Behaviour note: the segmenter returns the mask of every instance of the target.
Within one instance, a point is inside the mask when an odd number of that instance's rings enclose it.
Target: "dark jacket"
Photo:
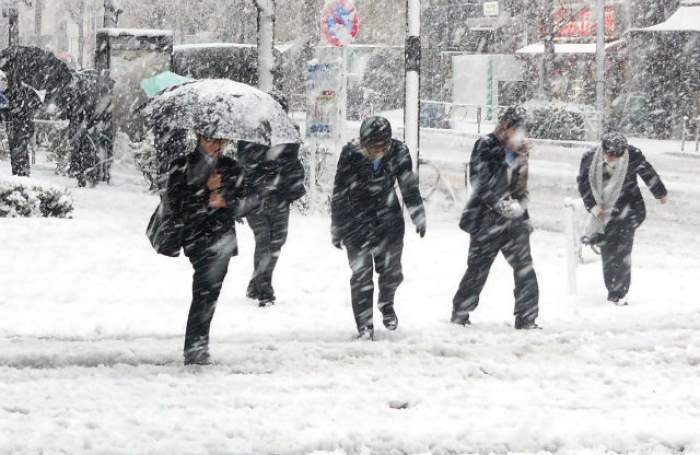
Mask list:
[[[226,235],[232,234],[235,243],[235,219],[244,215],[245,205],[242,200],[246,195],[242,170],[236,161],[224,156],[220,157],[214,169],[221,174],[222,186],[219,191],[228,204],[227,208],[209,208],[209,197],[211,193],[206,184],[208,178],[198,179],[198,183],[192,184],[192,177],[188,178],[188,170],[195,169],[205,158],[198,149],[191,153],[174,161],[169,175],[166,193],[169,208],[174,217],[183,224],[183,247],[186,256],[198,255]],[[232,256],[237,255],[237,248],[233,248]]]
[[[467,171],[468,179],[471,184],[471,193],[460,220],[460,228],[472,235],[483,229],[492,229],[505,227],[508,223],[513,221],[502,216],[495,208],[500,200],[509,198],[519,201],[523,206],[527,204],[528,197],[527,182],[528,178],[529,158],[526,149],[517,154],[518,159],[512,170],[510,182],[508,176],[509,166],[506,160],[507,147],[493,133],[482,137],[477,140],[472,151]],[[525,221],[530,218],[526,210],[524,215],[516,221]]]
[[[610,223],[625,222],[636,228],[642,224],[646,217],[646,207],[637,180],[638,175],[642,178],[653,194],[655,198],[660,199],[667,196],[667,191],[662,181],[656,171],[646,159],[641,151],[634,147],[628,146],[629,162],[628,169],[620,196],[611,215]],[[579,192],[584,202],[586,209],[590,211],[597,205],[591,190],[589,178],[590,169],[595,153],[595,148],[584,154],[581,161],[579,175],[577,179]]]
[[[331,203],[332,215],[332,237],[354,245],[360,246],[366,242],[375,245],[383,241],[393,242],[403,238],[405,228],[401,206],[394,188],[397,181],[405,204],[414,223],[419,224],[425,220],[425,213],[416,175],[412,169],[412,161],[407,146],[398,140],[392,140],[391,145],[381,160],[379,169],[374,171],[372,162],[361,153],[359,144],[349,143],[343,148],[338,162]]]
[[[299,159],[300,144],[284,144],[272,148],[259,144],[240,140],[237,145],[239,160],[244,170],[245,176],[252,190],[261,194],[266,191],[270,198],[275,198],[281,201],[292,202],[302,197],[306,192],[304,185],[304,169]]]

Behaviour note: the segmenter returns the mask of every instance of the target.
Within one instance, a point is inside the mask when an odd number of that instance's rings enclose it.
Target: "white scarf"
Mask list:
[[[611,217],[613,211],[622,191],[629,164],[629,157],[628,153],[623,154],[617,161],[614,167],[609,165],[610,177],[606,183],[603,177],[606,162],[602,146],[597,146],[589,171],[589,181],[592,194],[596,202],[596,206],[604,210],[605,215],[603,221],[592,213],[585,231],[585,235],[589,237],[597,233],[602,234]]]

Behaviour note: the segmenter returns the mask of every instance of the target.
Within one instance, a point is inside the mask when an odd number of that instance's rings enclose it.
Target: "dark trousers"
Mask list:
[[[255,237],[254,270],[248,288],[248,294],[256,296],[260,299],[274,299],[275,295],[272,285],[272,278],[281,250],[287,239],[290,213],[290,204],[286,201],[273,198],[260,210],[252,213],[246,217]]]
[[[190,255],[189,259],[194,269],[192,291],[192,299],[187,322],[184,348],[186,356],[200,350],[206,350],[208,346],[210,325],[215,311],[216,305],[228,268],[231,256],[230,251],[217,251],[207,249]]]
[[[495,229],[483,229],[471,237],[468,256],[468,266],[453,300],[453,321],[462,323],[468,318],[468,314],[478,306],[480,294],[487,280],[490,269],[497,255],[500,251],[513,269],[515,287],[514,291],[515,301],[515,317],[525,321],[534,321],[538,315],[539,290],[530,250],[530,229],[528,223],[521,221],[510,223],[501,228]]]
[[[605,284],[608,291],[608,300],[617,301],[626,297],[630,287],[631,279],[631,255],[633,247],[635,232],[635,228],[629,223],[611,223],[606,228],[604,238],[600,245],[603,264],[603,271]]]
[[[22,176],[30,176],[30,162],[31,144],[34,131],[34,125],[32,121],[12,121],[8,126],[9,130],[8,135],[10,150],[12,174]]]
[[[383,242],[374,247],[367,244],[360,246],[347,244],[346,248],[352,275],[350,282],[352,307],[358,330],[367,327],[373,327],[373,299],[374,294],[373,269],[376,269],[378,276],[379,293],[378,304],[380,311],[393,306],[396,290],[403,280],[401,260],[403,248],[403,239],[391,242]]]

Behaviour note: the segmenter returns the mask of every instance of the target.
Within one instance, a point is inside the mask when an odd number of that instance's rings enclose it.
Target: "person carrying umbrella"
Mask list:
[[[223,149],[229,140],[244,140],[272,147],[282,143],[299,143],[299,135],[280,106],[267,94],[247,85],[225,80],[202,80],[183,84],[162,91],[148,102],[144,112],[157,122],[167,122],[169,128],[194,130],[197,136],[197,146],[194,152],[174,160],[167,181],[165,195],[168,211],[174,217],[174,226],[181,226],[180,239],[184,252],[194,268],[192,298],[185,335],[184,354],[185,364],[209,364],[209,333],[211,321],[231,257],[237,254],[235,220],[245,216],[259,205],[266,193],[259,194],[248,191],[249,186],[237,161],[223,154]]]
[[[33,116],[46,99],[53,97],[56,92],[63,89],[69,85],[72,79],[71,72],[67,65],[52,54],[40,48],[31,46],[12,46],[0,51],[0,69],[7,74],[7,90],[6,94],[9,100],[9,111],[10,123],[8,132],[11,155],[11,165],[13,175],[30,176],[30,145],[34,132]]]
[[[426,215],[409,151],[405,144],[392,138],[391,124],[384,117],[369,117],[362,122],[358,140],[349,143],[342,149],[335,176],[331,206],[332,214],[331,232],[333,245],[340,250],[345,245],[352,274],[350,282],[352,307],[360,339],[374,339],[373,310],[373,269],[377,269],[379,289],[378,306],[381,312],[384,326],[390,330],[397,330],[398,320],[394,307],[395,292],[403,280],[401,261],[405,229],[402,208],[394,188],[397,181],[410,216],[421,238],[426,234]]]
[[[252,190],[260,194],[266,193],[259,209],[249,213],[246,218],[255,238],[254,269],[246,291],[247,297],[257,300],[260,308],[275,304],[276,297],[272,284],[272,277],[283,246],[287,238],[291,203],[300,198],[306,193],[304,185],[304,170],[299,160],[300,143],[282,144],[272,148],[263,145],[245,141],[238,141],[238,155],[244,169],[246,180],[250,182]],[[287,113],[288,110],[287,99],[283,94],[276,92],[269,93]]]
[[[209,331],[216,305],[231,257],[237,256],[237,243],[235,227],[235,219],[244,215],[247,202],[242,170],[236,161],[221,154],[228,141],[217,136],[216,131],[198,130],[197,134],[197,146],[195,151],[174,161],[166,186],[166,198],[170,211],[182,227],[182,248],[194,268],[191,303],[187,322],[184,347],[184,364],[209,364]]]
[[[641,177],[659,202],[663,204],[667,202],[667,190],[658,174],[639,149],[628,144],[626,137],[618,132],[610,132],[603,135],[600,145],[586,152],[581,159],[579,175],[577,179],[578,188],[586,208],[591,214],[582,243],[600,246],[603,263],[604,280],[608,293],[607,301],[612,304],[624,306],[628,304],[627,297],[631,282],[631,254],[636,230],[646,218],[646,207],[637,180],[637,176]]]

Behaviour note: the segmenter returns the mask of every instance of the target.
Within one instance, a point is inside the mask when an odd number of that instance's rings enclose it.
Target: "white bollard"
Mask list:
[[[580,242],[578,230],[576,226],[576,216],[577,206],[579,201],[571,198],[566,198],[564,202],[565,243],[565,253],[567,265],[567,291],[569,295],[576,295],[577,291],[577,268],[580,261],[580,257],[579,253],[580,247]]]

